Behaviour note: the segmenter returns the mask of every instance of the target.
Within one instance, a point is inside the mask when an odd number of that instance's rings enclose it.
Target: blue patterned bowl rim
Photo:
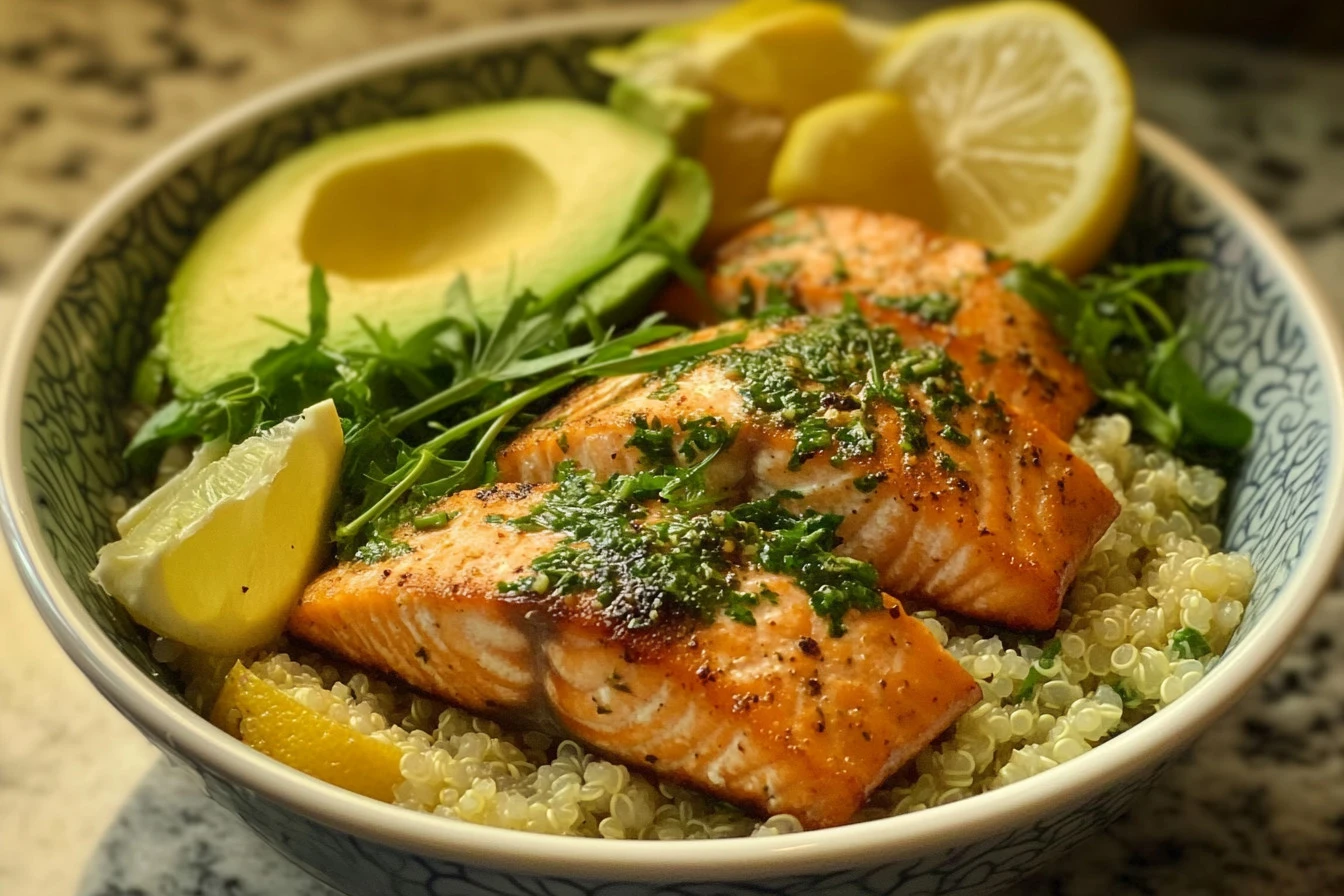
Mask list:
[[[1012,786],[907,816],[788,836],[702,842],[635,842],[571,839],[489,828],[399,809],[338,789],[274,762],[219,731],[143,675],[98,626],[63,579],[41,536],[20,460],[20,412],[27,375],[39,336],[73,268],[110,228],[168,175],[212,146],[281,110],[344,86],[428,62],[555,37],[616,35],[689,14],[688,8],[637,7],[544,17],[425,40],[343,62],[274,88],[207,121],[160,152],[119,184],[71,231],[40,274],[25,301],[5,355],[0,390],[0,525],[27,590],[59,643],[102,694],[140,729],[171,750],[304,816],[347,832],[424,855],[525,872],[595,880],[740,880],[846,868],[880,857],[892,861],[950,848],[1018,828],[1091,797],[1149,767],[1186,745],[1232,704],[1284,651],[1327,581],[1344,541],[1344,502],[1327,507],[1310,543],[1270,609],[1230,655],[1180,702],[1180,712],[1163,712],[1130,731],[1051,771]],[[1282,275],[1283,286],[1302,313],[1323,368],[1333,434],[1344,425],[1344,343],[1330,305],[1296,253],[1263,212],[1202,158],[1158,128],[1143,122],[1137,132],[1143,152],[1157,158],[1221,209]],[[1332,451],[1326,494],[1344,494],[1344,451]]]

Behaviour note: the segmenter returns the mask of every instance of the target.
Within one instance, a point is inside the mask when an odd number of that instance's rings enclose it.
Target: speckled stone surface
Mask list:
[[[196,0],[3,0],[0,4],[0,334],[8,329],[17,294],[63,231],[134,164],[218,109],[292,75],[369,48],[480,22],[596,3],[559,0],[432,2],[424,0]],[[0,894],[131,896],[329,896],[174,774],[73,670],[23,602],[7,562],[0,559],[0,618],[6,630],[7,661],[0,664]],[[1344,893],[1344,592],[1331,592],[1279,667],[1226,717],[1110,832],[1084,845],[1052,873],[1024,885],[1014,894],[1232,894],[1242,896]],[[1344,69],[1344,61],[1266,53],[1233,44],[1152,38],[1126,44],[1143,110],[1218,164],[1277,218],[1322,282],[1344,308]]]

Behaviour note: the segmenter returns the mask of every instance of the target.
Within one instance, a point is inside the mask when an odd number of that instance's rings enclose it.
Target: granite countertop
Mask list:
[[[7,333],[18,295],[62,233],[119,177],[170,139],[222,107],[298,72],[374,47],[485,21],[598,3],[587,0],[333,0],[156,0],[8,0],[0,5],[0,334]],[[0,894],[180,896],[199,894],[327,896],[173,774],[63,657],[25,600],[7,559],[0,557],[0,621],[6,634],[5,661],[0,664]],[[1344,590],[1328,594],[1284,661],[1112,828],[1019,892],[1073,894],[1324,894],[1344,891]],[[1344,302],[1344,122],[1344,60],[1261,52],[1237,44],[1156,37],[1130,39],[1125,46],[1145,115],[1176,133],[1218,164],[1277,219],[1329,292]]]

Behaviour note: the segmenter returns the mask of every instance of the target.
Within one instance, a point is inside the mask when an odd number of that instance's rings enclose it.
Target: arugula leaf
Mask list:
[[[1020,261],[1001,278],[1005,286],[1024,297],[1047,317],[1085,373],[1098,397],[1129,415],[1137,426],[1159,443],[1194,461],[1229,467],[1252,437],[1253,425],[1249,417],[1225,399],[1211,394],[1179,350],[1190,334],[1189,327],[1180,327],[1150,292],[1163,281],[1203,270],[1204,264],[1193,261],[1174,261],[1140,266],[1114,266],[1108,272],[1088,275],[1073,283],[1053,267]]]

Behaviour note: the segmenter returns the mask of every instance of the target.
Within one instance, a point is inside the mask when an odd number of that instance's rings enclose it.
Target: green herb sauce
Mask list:
[[[879,307],[897,310],[913,315],[927,322],[947,324],[952,321],[960,306],[960,299],[945,292],[931,292],[923,294],[904,296],[877,295],[872,298],[873,303]]]
[[[616,475],[599,484],[593,474],[566,462],[557,469],[556,485],[530,513],[509,523],[522,531],[554,531],[566,535],[559,545],[533,560],[531,575],[498,585],[504,593],[565,595],[592,592],[607,616],[631,631],[676,619],[704,623],[721,613],[743,624],[755,624],[754,607],[775,595],[739,589],[739,571],[750,566],[792,577],[809,596],[814,611],[829,620],[832,636],[844,634],[843,617],[850,611],[882,608],[876,570],[871,565],[834,553],[841,516],[811,512],[795,515],[782,506],[778,497],[702,513],[666,497],[667,488],[683,471]],[[653,506],[661,511],[651,520]]]

